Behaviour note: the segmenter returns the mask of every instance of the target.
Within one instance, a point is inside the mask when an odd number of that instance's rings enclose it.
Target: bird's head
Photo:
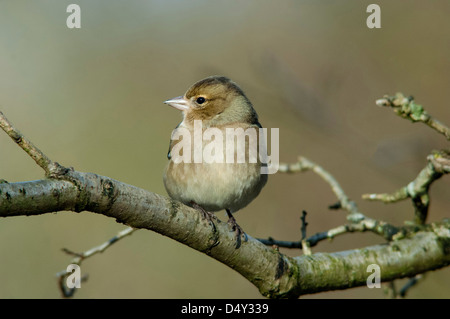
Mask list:
[[[190,87],[184,95],[163,102],[183,112],[183,116],[185,125],[193,125],[194,120],[203,120],[203,127],[229,124],[239,122],[257,123],[257,116],[250,102],[238,85],[226,77],[220,76],[211,76],[197,82]]]

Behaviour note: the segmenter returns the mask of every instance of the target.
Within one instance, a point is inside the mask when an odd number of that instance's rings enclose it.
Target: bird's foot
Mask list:
[[[203,219],[207,220],[215,232],[216,229],[213,219],[216,219],[216,216],[212,213],[204,209],[203,207],[192,201],[191,203],[192,207],[196,209],[200,212]]]
[[[248,239],[247,235],[246,234],[241,227],[237,224],[236,220],[230,211],[227,209],[226,211],[229,218],[228,223],[233,231],[235,232],[236,238],[236,243],[235,248],[238,249],[241,245],[241,237],[244,236],[244,241],[247,241]]]

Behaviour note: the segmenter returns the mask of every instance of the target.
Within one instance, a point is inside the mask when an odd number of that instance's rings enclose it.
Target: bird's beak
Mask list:
[[[164,103],[169,105],[179,110],[184,111],[189,109],[188,99],[187,101],[183,96],[179,96],[172,99],[166,100]]]

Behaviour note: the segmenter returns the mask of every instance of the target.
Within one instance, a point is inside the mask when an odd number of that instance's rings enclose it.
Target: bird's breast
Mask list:
[[[221,129],[222,134],[216,142],[223,142],[222,146],[212,143],[218,135],[213,136],[204,135],[202,141],[195,143],[194,134],[188,139],[182,138],[171,142],[171,156],[164,175],[164,183],[169,196],[188,205],[193,201],[209,211],[216,211],[224,209],[229,209],[235,212],[249,204],[260,192],[267,180],[267,175],[261,173],[261,162],[258,157],[258,147],[253,143],[258,143],[258,136],[254,139],[248,135],[242,139],[243,130],[237,131],[234,145],[226,144],[226,134],[224,129]],[[244,142],[239,147],[239,140]],[[176,129],[183,131],[182,127]]]
[[[236,163],[232,164],[226,163],[176,163],[169,161],[164,179],[165,186],[168,192],[171,197],[184,203],[189,204],[193,201],[209,211],[216,211],[224,209],[228,209],[236,211],[248,205],[259,193],[267,180],[267,175],[260,174],[260,165],[247,163]]]

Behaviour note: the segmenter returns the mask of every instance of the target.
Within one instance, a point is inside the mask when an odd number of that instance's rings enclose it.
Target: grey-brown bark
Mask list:
[[[239,249],[235,249],[235,238],[227,224],[217,219],[213,228],[198,211],[166,197],[96,174],[79,172],[52,161],[20,133],[0,112],[0,127],[44,170],[46,179],[19,183],[9,183],[0,179],[0,217],[10,217],[26,215],[36,215],[61,211],[88,211],[114,218],[119,222],[137,229],[148,229],[169,237],[206,254],[234,269],[257,287],[264,296],[275,298],[299,297],[304,294],[355,287],[365,285],[369,274],[366,268],[374,263],[380,267],[381,281],[390,281],[398,278],[409,277],[450,265],[450,219],[425,225],[428,209],[429,199],[428,190],[432,183],[450,172],[450,155],[448,151],[438,151],[429,156],[427,165],[411,183],[392,194],[364,194],[365,199],[391,202],[411,198],[415,209],[416,217],[414,225],[397,227],[382,221],[365,216],[353,201],[349,199],[339,184],[331,174],[315,163],[301,156],[297,163],[280,165],[280,172],[291,173],[312,170],[328,183],[338,199],[338,203],[332,208],[346,210],[349,223],[295,242],[270,239],[256,239],[249,236]],[[356,231],[370,231],[384,238],[387,243],[348,251],[329,253],[311,253],[310,248],[325,239]],[[392,107],[396,113],[415,122],[423,122],[449,139],[450,129],[427,114],[413,99],[398,94],[394,97],[385,97],[377,102],[378,105]],[[303,256],[290,257],[278,251],[278,247],[303,248]],[[103,244],[84,254],[76,254],[77,262],[105,249],[108,245]],[[63,286],[64,272],[60,277],[61,288],[66,296],[72,295],[73,291],[66,292]],[[131,233],[132,228],[121,233],[122,238]]]
[[[0,215],[6,217],[25,215],[36,215],[59,211],[89,211],[111,217],[132,227],[152,230],[169,237],[206,254],[234,269],[255,285],[264,296],[275,298],[297,297],[303,294],[365,285],[368,276],[367,267],[371,264],[379,264],[381,271],[381,279],[385,281],[412,276],[427,271],[443,267],[450,263],[450,220],[417,229],[404,237],[385,244],[348,251],[332,253],[318,253],[296,257],[289,257],[249,236],[249,240],[238,249],[234,248],[234,236],[226,223],[217,221],[215,231],[201,217],[198,211],[160,195],[102,176],[90,173],[83,173],[72,170],[61,170],[58,174],[53,173],[53,178],[29,182],[0,184]]]

